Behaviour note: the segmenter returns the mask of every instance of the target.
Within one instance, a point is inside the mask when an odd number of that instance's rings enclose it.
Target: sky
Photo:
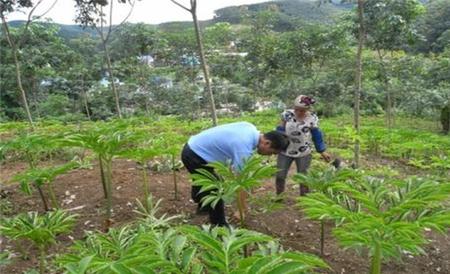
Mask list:
[[[156,24],[164,22],[177,21],[192,21],[191,13],[177,6],[169,0],[141,0],[136,2],[132,13],[126,22],[137,23],[143,23]],[[215,10],[225,7],[247,4],[266,2],[270,0],[197,0],[197,13],[199,20],[205,20],[213,18]],[[44,17],[51,18],[53,22],[64,24],[75,24],[74,20],[75,16],[75,0],[57,0],[56,5]],[[117,24],[121,22],[129,12],[129,5],[119,4],[117,0],[114,0],[113,24]],[[48,10],[55,0],[42,0],[42,2],[35,11],[33,15],[41,15]],[[21,13],[15,12],[8,15],[7,20],[27,20],[27,10]],[[190,7],[190,0],[177,0],[186,7]],[[39,2],[34,0],[33,3]]]

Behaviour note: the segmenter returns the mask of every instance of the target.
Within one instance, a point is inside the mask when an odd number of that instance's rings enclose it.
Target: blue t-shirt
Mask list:
[[[211,128],[191,137],[188,142],[189,147],[198,155],[208,163],[215,162],[220,162],[224,163],[231,160],[231,163],[234,170],[238,170],[242,168],[243,161],[252,155],[258,144],[260,133],[253,124],[246,122],[234,122],[236,123],[225,124]]]

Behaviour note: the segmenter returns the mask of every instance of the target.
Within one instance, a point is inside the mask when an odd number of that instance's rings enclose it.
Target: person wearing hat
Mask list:
[[[319,128],[319,119],[311,110],[312,105],[316,102],[313,98],[305,95],[299,95],[294,102],[294,109],[285,110],[282,114],[281,121],[277,130],[285,133],[288,137],[290,142],[286,150],[279,153],[277,159],[277,166],[278,170],[275,181],[276,187],[276,194],[278,195],[284,192],[288,171],[293,161],[295,161],[298,173],[306,173],[311,163],[313,146],[314,145],[316,151],[320,153],[322,158],[328,162],[332,159],[326,151],[326,146],[323,140],[321,131]],[[306,195],[309,191],[308,187],[304,184],[300,184],[300,196]]]
[[[285,134],[278,131],[272,131],[265,133],[261,133],[253,124],[246,122],[236,122],[213,127],[203,131],[191,137],[185,145],[182,151],[181,159],[184,165],[190,173],[197,173],[197,169],[205,169],[214,174],[214,169],[208,166],[207,163],[218,162],[225,163],[231,161],[232,169],[238,172],[242,169],[244,161],[248,158],[255,152],[262,155],[270,155],[277,154],[288,146],[289,139]],[[228,226],[225,216],[224,204],[222,200],[217,203],[215,207],[208,206],[204,208],[209,214],[210,221],[213,225],[224,226]],[[210,191],[205,191],[200,193],[201,186],[192,186],[192,198],[198,205],[198,213],[201,213],[201,199],[209,194]],[[240,199],[245,203],[245,195],[241,194]]]

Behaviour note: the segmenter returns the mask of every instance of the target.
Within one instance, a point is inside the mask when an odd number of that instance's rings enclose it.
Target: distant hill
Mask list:
[[[254,16],[259,12],[267,10],[275,10],[277,15],[275,27],[276,31],[285,31],[294,28],[300,24],[307,23],[314,24],[321,23],[325,24],[332,23],[334,19],[345,11],[350,9],[352,6],[348,4],[336,4],[340,1],[332,1],[332,3],[319,5],[317,0],[280,0],[276,1],[270,1],[262,3],[227,7],[215,11],[215,17],[210,20],[201,21],[200,24],[202,27],[219,22],[228,22],[231,24],[243,24],[243,18],[250,18]],[[59,35],[66,39],[71,39],[85,34],[93,36],[97,35],[96,31],[91,28],[83,28],[78,25],[70,25],[56,24],[59,28]],[[162,23],[155,26],[164,31],[178,30],[183,29],[192,28],[192,22],[186,21],[181,22],[170,22]],[[11,21],[10,24],[13,28],[23,24],[25,21]],[[53,23],[41,22],[44,24],[55,24]]]
[[[58,35],[65,39],[70,39],[78,37],[84,34],[87,35],[96,36],[97,34],[95,30],[91,28],[84,28],[78,25],[68,25],[53,23],[43,22],[39,22],[40,24],[45,25],[55,25],[59,27]],[[12,27],[17,27],[23,25],[27,21],[21,20],[10,21],[9,24]]]
[[[285,21],[284,23],[291,21],[300,21],[306,23],[332,23],[336,17],[340,15],[345,11],[351,9],[352,5],[348,4],[338,4],[336,0],[331,3],[323,4],[319,5],[317,0],[279,0],[255,4],[227,7],[215,11],[216,16],[212,21],[219,22],[228,22],[232,24],[241,24],[244,17],[251,17],[260,12],[266,10],[273,10],[279,12],[279,21]]]

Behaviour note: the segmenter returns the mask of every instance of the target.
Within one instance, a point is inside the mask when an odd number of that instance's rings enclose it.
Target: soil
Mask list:
[[[278,208],[265,208],[263,199],[274,192],[273,181],[268,181],[253,193],[252,197],[257,197],[250,205],[251,209],[247,219],[248,228],[279,238],[285,250],[288,249],[320,255],[319,230],[319,223],[306,219],[296,206],[296,199],[299,186],[289,185],[286,197]],[[103,211],[104,201],[98,166],[91,169],[74,170],[57,178],[54,184],[58,199],[62,204],[62,208],[71,210],[71,212],[79,214],[76,225],[71,234],[59,237],[60,243],[52,249],[51,254],[63,253],[74,240],[81,239],[86,231],[102,230],[104,222]],[[150,178],[151,192],[156,199],[161,199],[160,212],[170,215],[183,214],[186,223],[197,225],[207,224],[207,216],[195,214],[196,205],[190,199],[190,186],[188,173],[183,169],[178,172],[179,200],[174,199],[173,177],[171,173],[153,173]],[[450,273],[450,233],[443,235],[427,232],[430,242],[424,249],[427,255],[415,256],[405,254],[402,262],[390,262],[382,266],[382,272],[390,274]],[[114,227],[132,221],[137,217],[133,211],[136,198],[142,198],[138,166],[132,161],[118,159],[113,163],[114,199],[113,217]],[[331,269],[320,273],[368,273],[368,263],[364,255],[357,254],[353,251],[341,249],[331,233],[332,224],[325,224],[325,254],[321,257],[330,265]],[[3,215],[10,216],[25,211],[44,211],[36,191],[32,196],[25,196],[15,184],[2,184],[1,194],[2,204],[10,204],[10,209],[3,209]],[[30,268],[37,268],[36,250],[22,244],[25,254],[29,254],[27,259],[17,253],[17,246],[8,240],[0,237],[1,250],[11,250],[16,254],[11,264],[0,267],[0,273],[21,273]],[[25,164],[16,162],[3,165],[0,174],[0,182],[6,182],[15,174],[25,169]],[[227,213],[230,220],[234,209],[227,205]],[[230,221],[237,227],[236,222]]]

